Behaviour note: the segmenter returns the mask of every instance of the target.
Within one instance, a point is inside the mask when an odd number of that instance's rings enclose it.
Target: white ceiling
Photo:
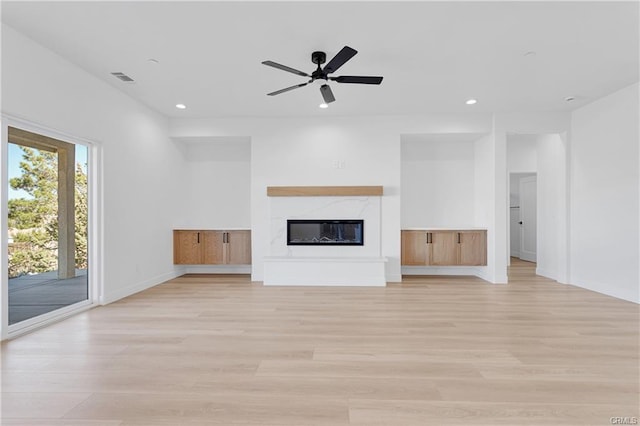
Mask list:
[[[638,2],[265,2],[18,2],[2,1],[2,21],[111,85],[169,117],[200,117],[404,114],[524,111],[555,111],[572,109],[638,81],[639,45]],[[314,50],[327,51],[328,60],[346,44],[360,52],[334,75],[383,75],[385,81],[379,86],[331,83],[337,101],[326,111],[316,107],[322,101],[318,86],[311,85],[271,98],[266,93],[303,82],[306,78],[261,65],[261,61],[272,60],[310,73],[315,68],[309,57]],[[122,72],[135,79],[135,84],[122,83],[109,73]],[[474,107],[463,104],[470,96],[479,99]],[[176,110],[175,103],[187,104],[187,110]],[[566,96],[576,96],[575,102],[565,102]],[[159,64],[147,62],[153,57]]]

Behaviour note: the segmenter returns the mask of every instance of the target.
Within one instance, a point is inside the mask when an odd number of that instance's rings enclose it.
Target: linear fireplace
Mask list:
[[[363,245],[363,232],[364,220],[358,220],[304,219],[306,220],[287,220],[287,245]]]

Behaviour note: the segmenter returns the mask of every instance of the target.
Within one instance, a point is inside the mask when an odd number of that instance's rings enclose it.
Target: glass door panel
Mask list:
[[[9,178],[8,199],[8,304],[9,326],[89,299],[88,272],[88,204],[88,147],[70,143],[10,127],[7,161]]]

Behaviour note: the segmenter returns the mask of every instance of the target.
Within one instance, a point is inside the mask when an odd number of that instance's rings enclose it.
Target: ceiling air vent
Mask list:
[[[132,78],[121,72],[112,72],[111,74],[122,81],[127,83],[134,82],[134,81]]]

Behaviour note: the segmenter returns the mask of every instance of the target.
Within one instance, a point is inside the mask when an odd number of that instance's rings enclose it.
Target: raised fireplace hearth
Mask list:
[[[363,234],[364,220],[358,220],[315,219],[292,220],[287,220],[287,245],[303,245],[322,246],[341,245],[360,246],[364,245]]]

